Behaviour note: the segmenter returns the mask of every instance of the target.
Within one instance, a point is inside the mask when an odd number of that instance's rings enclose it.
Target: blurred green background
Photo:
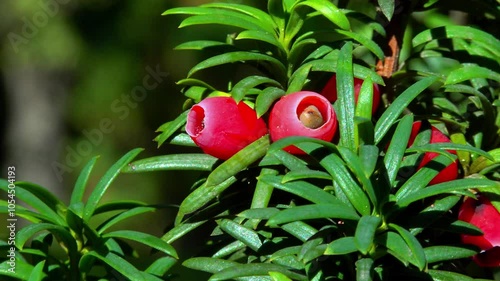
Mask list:
[[[202,4],[213,1],[150,0],[145,1],[108,0],[4,0],[0,2],[0,97],[1,155],[2,177],[6,178],[7,166],[16,166],[16,180],[30,181],[42,185],[67,202],[79,172],[94,155],[101,155],[90,181],[91,186],[95,185],[106,170],[125,153],[136,147],[146,148],[139,158],[185,151],[186,149],[168,145],[158,148],[153,140],[160,125],[175,118],[181,112],[184,98],[175,82],[185,77],[189,69],[200,60],[199,53],[172,50],[175,46],[202,32],[206,36],[226,36],[213,29],[176,29],[182,17],[161,17],[162,12],[173,7]],[[103,200],[125,199],[164,204],[179,204],[198,175],[191,173],[170,173],[126,174],[119,176]],[[131,220],[120,228],[140,229],[160,237],[173,220],[176,210],[172,209],[144,215],[142,220]],[[188,238],[174,245],[183,259],[196,252],[202,239]],[[147,249],[142,249],[140,263],[149,263],[156,256],[149,256]],[[181,273],[179,280],[192,280],[196,275]],[[1,228],[0,238],[6,238],[6,231]],[[106,219],[97,217],[95,224]],[[225,2],[244,2],[237,0]]]

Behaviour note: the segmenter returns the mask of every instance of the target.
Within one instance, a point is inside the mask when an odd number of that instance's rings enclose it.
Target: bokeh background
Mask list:
[[[118,0],[1,0],[0,5],[0,150],[1,177],[6,178],[7,166],[16,166],[16,180],[31,181],[45,187],[67,202],[79,172],[94,155],[101,155],[90,180],[90,186],[94,185],[111,165],[129,150],[138,147],[146,148],[137,158],[181,152],[179,147],[164,145],[159,148],[153,140],[160,125],[175,118],[182,110],[184,98],[175,82],[186,77],[188,70],[201,60],[200,53],[172,50],[176,45],[191,38],[226,36],[215,27],[205,28],[176,29],[183,16],[161,17],[162,12],[173,7],[202,4],[213,1],[151,0],[144,1]],[[120,175],[108,191],[104,200],[124,199],[165,204],[179,204],[198,175],[185,172],[159,172],[157,173]],[[123,223],[122,228],[146,230],[153,235],[161,236],[175,216],[175,208]],[[183,258],[196,253],[202,240],[192,236],[174,245]],[[173,271],[180,276],[176,280],[195,280],[202,277],[178,267]],[[153,257],[144,249],[138,263],[149,263]],[[216,81],[222,73],[212,71],[206,74]],[[1,228],[0,238],[6,238],[6,231]],[[106,219],[97,217],[96,224]],[[244,3],[241,0],[227,2]],[[155,78],[144,81],[149,76]]]

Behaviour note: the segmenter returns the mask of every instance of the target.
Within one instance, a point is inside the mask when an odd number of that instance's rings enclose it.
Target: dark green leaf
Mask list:
[[[347,42],[342,48],[340,52],[337,65],[338,65],[338,70],[336,78],[337,82],[337,86],[338,100],[336,104],[336,110],[339,127],[340,140],[339,144],[352,150],[352,151],[357,150],[356,144],[357,144],[355,132],[354,119],[355,107],[353,81],[352,56],[352,43]]]
[[[383,59],[384,57],[384,53],[382,49],[373,41],[359,33],[356,33],[348,31],[336,29],[335,31],[338,33],[346,36],[353,39],[358,42],[364,47],[365,47],[378,57],[379,59]],[[393,0],[388,0],[391,1]]]
[[[254,251],[258,251],[261,246],[262,246],[262,242],[258,234],[252,230],[245,227],[231,220],[223,219],[219,224],[222,230],[229,234],[234,238],[242,242]]]
[[[238,265],[238,263],[228,260],[214,258],[200,257],[192,258],[184,261],[182,265],[188,268],[202,271],[211,273],[215,273],[223,270],[230,267]]]
[[[407,230],[395,224],[389,224],[389,228],[394,230],[399,233],[399,234],[404,240],[408,246],[412,254],[413,258],[413,264],[422,271],[427,267],[427,263],[426,256],[424,250],[419,242],[416,237]]]
[[[75,204],[77,204],[83,201],[83,198],[89,177],[92,170],[99,156],[95,156],[88,162],[80,173],[76,182],[73,190],[71,194],[70,205],[71,206]]]
[[[276,100],[285,95],[285,91],[282,89],[274,87],[266,87],[262,92],[262,93],[257,96],[255,103],[255,108],[257,115],[258,118],[262,117],[271,107]]]
[[[384,157],[384,163],[389,181],[390,186],[394,186],[395,181],[406,149],[408,145],[408,141],[412,130],[413,119],[413,115],[406,115],[400,120],[395,132],[391,140],[390,144]]]
[[[187,196],[181,204],[179,211],[178,217],[176,222],[179,223],[183,215],[194,212],[212,200],[236,181],[235,175],[264,156],[267,151],[269,144],[269,138],[267,135],[250,144],[217,167],[208,177],[204,185],[203,185]]]
[[[17,182],[16,187],[24,189],[35,196],[48,206],[48,207],[57,212],[60,216],[64,216],[64,212],[65,212],[67,208],[65,204],[47,189],[38,185],[32,183],[26,182]]]
[[[455,84],[475,78],[485,78],[494,80],[500,83],[500,74],[492,70],[486,68],[471,64],[463,64],[461,68],[455,70],[450,73],[449,74],[445,82],[445,85]]]
[[[213,258],[222,258],[227,257],[247,247],[244,243],[238,240],[236,240],[223,247],[217,251],[217,252],[212,255]]]
[[[453,162],[447,156],[441,155],[436,156],[438,157],[433,158],[431,162],[419,169],[414,174],[415,167],[411,167],[412,171],[409,172],[414,173],[399,189],[396,193],[396,199],[398,200],[409,195],[426,187],[431,180],[439,173],[442,168],[447,166]],[[430,164],[435,164],[436,167],[434,167]]]
[[[359,157],[361,162],[363,166],[363,171],[365,172],[365,176],[368,178],[371,176],[375,169],[377,162],[377,161],[379,154],[379,150],[377,146],[373,145],[361,145],[359,148]]]
[[[95,188],[90,195],[85,206],[83,216],[84,221],[88,222],[92,216],[98,204],[104,195],[107,189],[118,175],[122,169],[140,153],[144,149],[138,148],[132,150],[125,155],[114,164],[105,174],[100,180],[97,184]]]
[[[448,25],[434,28],[423,31],[415,36],[412,41],[413,46],[417,46],[431,41],[433,40],[447,38],[449,39],[454,38],[461,38],[469,40],[475,44],[479,44],[483,47],[491,52],[497,59],[500,58],[500,41],[492,35],[484,31],[479,30],[469,26]]]
[[[136,207],[116,215],[112,217],[100,225],[97,229],[98,233],[101,234],[105,231],[110,227],[126,219],[148,212],[152,212],[156,210],[156,208],[152,207]]]
[[[269,272],[279,272],[285,275],[293,280],[299,280],[297,281],[307,280],[306,276],[301,275],[288,270],[286,267],[274,264],[264,263],[252,263],[250,264],[240,264],[229,267],[218,272],[212,276],[209,280],[212,281],[224,280],[233,279],[239,277],[262,276],[268,276]]]
[[[262,84],[269,84],[277,87],[281,87],[280,83],[275,80],[263,76],[259,76],[253,75],[255,76],[250,76],[246,77],[238,82],[233,88],[231,92],[231,95],[236,102],[240,102],[245,96],[248,92],[251,89]]]
[[[251,209],[258,208],[260,209],[267,207],[271,199],[273,193],[274,187],[266,182],[259,180],[256,185],[254,194],[252,198]],[[276,170],[267,168],[262,168],[259,177],[267,175],[276,175],[279,173]],[[260,220],[258,217],[253,220],[253,225],[255,229]]]
[[[319,204],[298,206],[283,210],[273,216],[268,220],[267,224],[272,226],[296,221],[314,219],[334,219],[357,220],[360,218],[351,208],[346,208],[344,204],[338,203],[340,204]]]
[[[49,206],[39,198],[29,191],[21,186],[26,183],[20,182],[16,182],[16,188],[15,190],[16,200],[21,200],[27,204],[30,208],[34,209],[39,212],[41,216],[39,216],[34,212],[26,210],[26,212],[22,212],[26,215],[37,218],[43,218],[56,225],[65,226],[66,224],[62,216],[55,211],[56,207],[54,206]],[[1,189],[8,193],[8,184],[7,180],[2,182],[5,183],[0,185],[0,189]],[[21,215],[21,210],[20,206],[16,206],[16,215]],[[4,206],[7,206],[6,202]]]
[[[129,280],[138,280],[159,281],[163,280],[153,275],[142,272],[136,268],[131,264],[116,254],[112,252],[108,252],[106,255],[102,255],[94,251],[90,251],[85,253],[80,260],[80,268],[88,263],[89,259],[97,258],[117,271],[124,276]]]
[[[282,77],[285,75],[286,71],[285,67],[280,61],[273,57],[268,55],[257,53],[248,52],[242,51],[237,52],[232,52],[226,53],[219,55],[214,56],[203,61],[199,63],[190,70],[188,74],[188,77],[201,70],[216,66],[230,63],[234,63],[248,61],[269,62],[276,69],[277,73],[273,73],[278,77]]]
[[[411,203],[422,199],[440,194],[446,193],[450,193],[471,188],[492,187],[498,188],[499,185],[496,182],[484,179],[460,179],[425,187],[427,188],[413,192],[408,195],[403,197],[398,200],[398,205],[404,207],[402,206],[407,206]]]
[[[298,239],[303,242],[307,241],[308,240],[314,235],[318,232],[318,231],[311,226],[305,223],[300,221],[295,221],[297,222],[293,222],[286,224],[282,225],[281,228],[282,229]]]
[[[165,256],[165,257],[156,258],[153,263],[152,262],[144,272],[147,273],[158,276],[162,276],[166,274],[171,268],[173,266],[177,263],[177,259],[174,258],[169,256]]]
[[[349,168],[354,174],[358,180],[362,185],[363,190],[365,191],[374,207],[378,205],[378,199],[374,188],[369,178],[370,175],[366,175],[363,164],[360,158],[353,152],[346,148],[342,147],[338,147],[339,152]]]
[[[395,1],[393,0],[378,0],[378,3],[385,17],[390,21],[393,15],[395,6]]]
[[[296,195],[317,204],[341,204],[341,201],[331,194],[316,186],[310,183],[303,181],[295,181],[291,182],[283,183],[284,177],[282,176],[265,175],[263,176],[259,176],[258,180],[266,183],[271,185],[276,188]]]
[[[454,151],[457,150],[461,151],[465,151],[485,157],[493,161],[493,157],[486,152],[470,145],[466,145],[453,143],[449,142],[450,143],[437,143],[421,145],[417,146],[413,146],[405,151],[409,153],[414,152],[434,152],[445,155],[452,159],[455,159],[455,156],[447,153],[443,150],[450,150]]]
[[[372,115],[373,95],[373,84],[370,77],[367,77],[363,82],[360,90],[355,110],[355,116],[361,117],[365,119],[371,120]],[[360,136],[362,138],[364,137]],[[371,144],[373,143],[368,143]]]
[[[192,154],[186,153],[184,154],[176,154],[157,156],[132,162],[122,169],[122,172],[129,173],[133,173],[168,170],[180,170],[203,171],[212,171],[218,160],[217,158],[206,154]]]
[[[28,280],[34,268],[34,267],[26,262],[18,260],[16,262],[15,267],[15,271],[9,270],[12,268],[11,264],[9,260],[6,260],[1,263],[0,264],[0,276],[6,276],[14,278],[12,280],[20,279],[21,280]]]
[[[377,122],[375,128],[375,143],[378,144],[396,121],[407,106],[423,91],[437,81],[438,81],[438,77],[428,77],[419,81],[408,88],[396,98],[392,104],[387,108]]]
[[[282,181],[284,183],[291,181],[299,180],[304,179],[319,179],[332,180],[332,178],[328,173],[321,171],[306,169],[302,170],[296,170],[288,172],[283,178]]]
[[[407,220],[411,222],[410,226],[420,226],[409,230],[415,236],[423,231],[427,227],[439,219],[445,214],[454,206],[459,202],[461,197],[456,195],[452,195],[433,201],[431,205],[427,207],[414,217]]]
[[[228,11],[220,12],[223,10],[218,10],[210,9],[214,12],[212,14],[196,15],[190,17],[184,20],[180,23],[179,28],[181,28],[196,25],[202,25],[213,24],[230,26],[240,28],[247,30],[259,30],[271,33],[275,32],[264,24],[256,19],[245,15]]]
[[[157,132],[161,132],[161,134],[157,136],[154,140],[158,143],[158,147],[159,147],[171,136],[179,129],[183,126],[184,126],[187,120],[187,116],[189,111],[184,111],[183,113],[178,116],[175,120],[168,122],[162,125],[158,128]]]
[[[273,271],[269,272],[269,274],[271,277],[273,281],[293,281],[285,275],[279,272],[274,272]]]
[[[175,136],[174,136],[170,142],[171,144],[175,145],[179,145],[193,147],[197,147],[197,146],[188,134],[184,133],[180,133]]]
[[[337,65],[338,59],[319,59],[308,62],[300,67],[307,67],[311,66],[311,71],[337,72]],[[383,79],[374,71],[370,69],[363,66],[357,64],[353,64],[353,70],[354,76],[363,80],[367,77],[370,77],[374,83],[381,85],[385,85]],[[291,80],[295,74],[297,71],[293,74]]]
[[[369,216],[362,216],[357,225],[354,238],[354,241],[357,248],[363,255],[366,255],[372,246],[374,237],[376,232],[382,221],[381,217]]]
[[[331,2],[327,0],[307,0],[305,1],[301,1],[297,2],[294,6],[295,9],[301,6],[308,6],[319,12],[329,20],[338,26],[342,29],[346,30],[350,30],[350,24],[347,18],[342,11],[338,8]]]
[[[292,93],[296,92],[301,91],[306,83],[307,79],[312,67],[309,63],[308,65],[304,65],[296,70],[292,75],[290,79],[289,78],[289,83],[288,88],[286,92],[288,93]]]
[[[266,220],[268,219],[279,212],[279,210],[280,209],[268,207],[270,208],[256,208],[248,209],[238,214],[237,216],[249,219],[253,219]]]
[[[163,235],[161,239],[169,244],[182,237],[198,227],[205,223],[207,221],[199,221],[195,222],[185,222],[176,226]]]
[[[102,238],[119,238],[126,239],[138,242],[145,245],[149,246],[175,258],[178,258],[177,254],[174,248],[169,244],[163,240],[159,238],[149,234],[141,232],[128,230],[120,230],[104,234]]]
[[[269,44],[275,47],[280,51],[284,52],[283,47],[281,43],[276,37],[271,34],[270,33],[258,30],[245,30],[241,32],[236,36],[235,40],[245,40],[243,39],[261,41]]]
[[[373,269],[373,263],[374,263],[373,259],[369,258],[364,258],[357,260],[355,264],[356,266],[356,280],[359,281],[372,281]]]
[[[222,42],[218,41],[206,40],[196,40],[192,41],[189,41],[178,45],[173,49],[178,50],[202,50],[206,48],[215,47],[226,46],[230,47],[232,45]],[[184,79],[177,82],[178,86],[179,85],[201,86],[209,89],[216,90],[201,80],[188,78],[189,79]]]
[[[223,9],[239,12],[240,13],[254,18],[260,22],[264,26],[265,23],[265,28],[271,32],[274,31],[277,27],[271,16],[267,13],[261,10],[248,5],[239,4],[226,2],[227,3],[222,3],[212,2],[214,3],[205,4],[200,7],[205,7]]]
[[[325,255],[343,255],[356,252],[358,251],[358,249],[355,242],[355,238],[351,236],[347,237],[343,237],[335,240],[328,244],[327,248],[325,252]]]
[[[370,214],[371,208],[369,198],[363,190],[352,178],[349,172],[344,165],[344,163],[336,154],[330,154],[323,158],[320,163],[330,174],[334,178],[334,182],[339,186],[343,193],[349,200],[349,201],[356,209],[360,214],[365,215]],[[367,190],[372,193],[368,184],[367,182]],[[375,200],[375,197],[372,199]]]
[[[52,233],[62,241],[69,252],[75,254],[78,252],[76,242],[70,233],[67,229],[58,225],[47,223],[38,223],[36,224],[31,224],[23,228],[17,232],[16,241],[16,247],[21,250],[24,248],[26,242],[36,234],[42,231],[48,231]]]
[[[458,245],[456,246],[433,246],[424,248],[424,250],[428,263],[433,263],[451,260],[455,260],[470,257],[478,253],[478,251],[475,247],[468,245]]]
[[[396,258],[400,260],[406,266],[411,262],[412,262],[414,258],[410,249],[402,237],[398,234],[394,232],[389,231],[378,235],[375,240],[378,244],[383,246],[388,249],[388,252]]]
[[[456,280],[465,281],[473,281],[474,279],[465,275],[454,272],[440,270],[430,269],[429,271],[428,269],[428,274],[432,277],[434,281],[458,281]]]

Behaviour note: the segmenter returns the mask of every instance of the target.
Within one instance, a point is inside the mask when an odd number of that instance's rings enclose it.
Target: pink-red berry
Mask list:
[[[481,252],[473,257],[473,259],[479,266],[486,267],[496,267],[500,266],[500,212],[492,205],[490,200],[486,196],[478,194],[477,200],[467,197],[459,209],[458,219],[473,224],[481,230],[484,234],[478,236],[462,234],[461,239],[464,244],[469,244],[474,245],[480,248]]]
[[[337,128],[337,121],[335,113],[331,104],[327,99],[318,93],[307,91],[301,91],[284,96],[275,104],[271,111],[269,119],[269,129],[271,137],[273,141],[292,136],[304,136],[328,141],[332,140]],[[294,146],[285,148],[286,151],[296,154],[303,154],[303,151]]]
[[[453,162],[439,172],[430,182],[429,185],[432,185],[449,181],[456,179],[458,176],[458,165],[457,160]],[[450,142],[450,139],[435,127],[431,125],[431,136],[429,142],[430,144],[435,143],[445,143]],[[420,132],[422,128],[422,121],[417,121],[413,123],[412,130],[408,144],[409,147],[414,144],[415,139]],[[440,154],[433,152],[426,152],[423,156],[418,168],[419,169],[425,166],[433,159]],[[457,154],[453,151],[447,150],[453,154]]]
[[[229,158],[252,142],[265,135],[268,131],[265,123],[261,118],[257,118],[256,112],[249,106],[243,102],[236,103],[234,99],[230,97],[210,97],[193,106],[188,114],[186,127],[186,131],[192,139],[205,153],[224,160]]]

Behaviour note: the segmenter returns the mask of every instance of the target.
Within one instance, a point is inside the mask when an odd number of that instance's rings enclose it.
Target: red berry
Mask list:
[[[325,96],[329,101],[333,103],[337,100],[337,94],[336,75],[333,75],[327,83],[321,92],[321,95]],[[378,84],[373,84],[373,96],[372,109],[372,113],[375,113],[380,103],[380,92]],[[358,78],[354,78],[354,87],[355,101],[357,104],[359,93],[363,82],[364,81]]]
[[[291,136],[304,136],[328,141],[332,140],[337,128],[337,122],[335,113],[331,104],[326,98],[314,92],[305,91],[301,91],[284,96],[275,104],[271,111],[269,121],[269,128],[272,141]],[[303,154],[303,151],[294,146],[285,148],[286,151],[296,154]]]
[[[483,233],[483,235],[475,236],[462,234],[461,239],[464,244],[469,244],[474,245],[480,248],[481,252],[473,257],[473,260],[479,265],[485,267],[495,267],[500,266],[500,213],[491,203],[487,197],[483,195],[477,195],[478,200],[474,200],[473,198],[466,198],[462,205],[460,207],[458,218],[461,220],[472,224],[479,228]]]
[[[187,118],[186,131],[193,140],[205,153],[224,160],[229,158],[252,142],[265,135],[268,131],[265,123],[261,118],[257,118],[256,112],[243,102],[237,104],[233,98],[229,97],[211,97],[203,100],[191,108]]]
[[[456,179],[458,176],[458,165],[457,161],[455,161],[449,165],[442,170],[430,181],[429,185],[432,185],[449,181]],[[450,142],[450,139],[435,127],[431,125],[431,135],[429,143],[445,143]],[[408,147],[412,145],[419,132],[421,131],[422,123],[421,121],[417,121],[413,123],[412,130],[408,144]],[[440,154],[432,152],[428,152],[423,154],[424,155],[418,167],[418,169],[422,168],[432,160]],[[453,154],[457,154],[453,151],[447,150]]]

